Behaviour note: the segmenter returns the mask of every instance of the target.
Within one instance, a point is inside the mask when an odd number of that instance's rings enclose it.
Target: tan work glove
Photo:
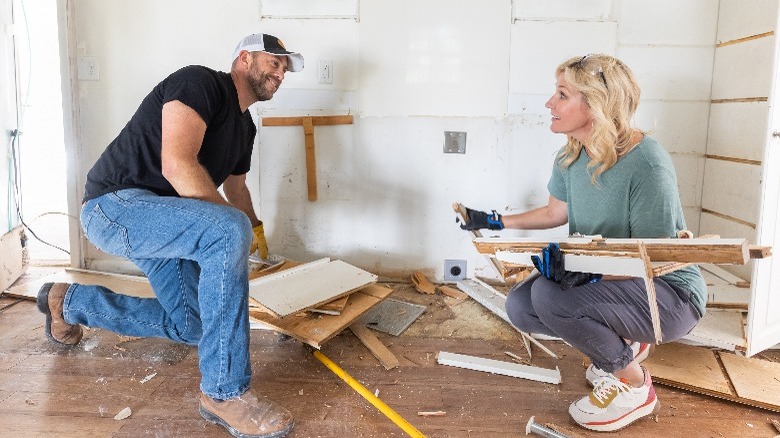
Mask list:
[[[250,247],[250,254],[252,254],[256,251],[258,251],[260,256],[263,260],[267,259],[268,255],[268,249],[266,239],[264,233],[263,223],[261,223],[253,228],[253,241]]]

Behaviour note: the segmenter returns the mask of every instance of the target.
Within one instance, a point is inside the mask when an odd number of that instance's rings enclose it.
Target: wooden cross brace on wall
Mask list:
[[[349,115],[343,115],[339,116],[317,116],[283,117],[266,117],[262,118],[262,126],[303,126],[305,142],[306,169],[307,175],[308,201],[317,201],[317,195],[316,162],[315,152],[314,129],[314,125],[328,125],[349,124],[353,124],[353,116]]]

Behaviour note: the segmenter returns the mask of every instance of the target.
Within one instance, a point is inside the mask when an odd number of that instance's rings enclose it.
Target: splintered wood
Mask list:
[[[705,263],[744,265],[750,258],[767,258],[771,253],[770,248],[762,247],[760,251],[752,251],[745,239],[705,238],[679,239],[629,239],[599,238],[587,237],[567,237],[556,240],[543,240],[528,238],[501,239],[495,238],[476,238],[474,244],[480,254],[496,254],[500,260],[503,253],[528,253],[537,254],[551,242],[557,242],[563,252],[578,251],[586,255],[605,255],[604,251],[614,254],[636,252],[638,243],[642,242],[645,246],[649,257],[652,262]]]
[[[648,239],[628,239],[602,238],[598,236],[584,236],[580,237],[567,237],[555,240],[542,240],[530,238],[503,239],[499,238],[476,238],[473,243],[479,252],[485,254],[493,254],[506,265],[531,265],[531,255],[539,253],[552,242],[557,242],[564,256],[564,263],[567,270],[573,271],[642,278],[646,288],[656,343],[660,343],[663,339],[653,280],[657,276],[664,275],[694,263],[745,264],[752,257],[759,258],[771,255],[771,248],[766,247],[754,248],[749,247],[745,239],[700,238]]]
[[[323,343],[331,339],[360,318],[368,311],[381,302],[392,293],[392,289],[375,284],[371,284],[351,294],[344,310],[338,315],[317,314],[309,313],[299,316],[294,314],[281,318],[276,317],[265,312],[251,309],[249,311],[252,328],[265,328],[281,332],[313,347],[319,349]]]

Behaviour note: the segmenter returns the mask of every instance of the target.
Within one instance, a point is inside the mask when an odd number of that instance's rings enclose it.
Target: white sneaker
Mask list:
[[[570,416],[581,426],[587,429],[603,432],[616,431],[645,416],[652,414],[659,404],[653,387],[651,378],[646,369],[642,368],[645,376],[645,381],[642,387],[634,388],[611,375],[597,380],[593,390],[589,395],[571,404],[569,410]]]
[[[648,358],[650,351],[650,344],[641,343],[637,342],[633,342],[630,346],[634,355],[634,359],[640,363]],[[612,374],[602,370],[592,364],[590,364],[586,371],[585,377],[590,385],[593,386],[595,381],[601,378],[612,376]]]

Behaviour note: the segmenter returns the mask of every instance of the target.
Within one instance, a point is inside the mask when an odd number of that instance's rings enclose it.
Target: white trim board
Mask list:
[[[301,311],[306,310],[348,294],[378,280],[377,276],[339,260],[324,262],[318,261],[288,270],[293,272],[283,272],[249,281],[249,295],[267,309],[280,318]]]
[[[558,366],[554,370],[502,361],[488,359],[441,351],[438,354],[437,360],[439,364],[509,376],[528,379],[546,383],[557,384],[561,384],[561,375]]]

